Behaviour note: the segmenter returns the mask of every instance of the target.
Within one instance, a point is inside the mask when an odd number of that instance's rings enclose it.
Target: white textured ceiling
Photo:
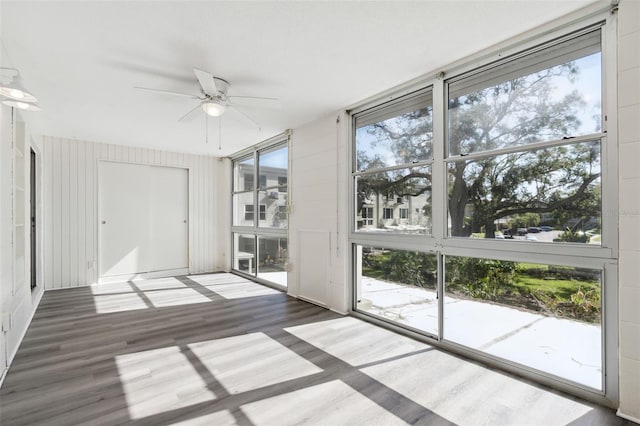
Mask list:
[[[19,68],[27,87],[38,96],[42,112],[23,113],[33,133],[39,134],[200,154],[228,155],[290,128],[295,128],[582,7],[594,1],[514,1],[328,2],[238,2],[174,1],[44,2],[1,0],[1,65]],[[283,105],[279,110],[244,109],[262,124],[261,132],[243,118],[227,112],[222,118],[222,150],[218,150],[217,120],[209,120],[209,143],[205,145],[205,122],[202,116],[187,124],[176,120],[196,104],[190,100],[134,90],[135,85],[198,94],[192,67],[208,70],[232,83],[231,94],[278,97]]]

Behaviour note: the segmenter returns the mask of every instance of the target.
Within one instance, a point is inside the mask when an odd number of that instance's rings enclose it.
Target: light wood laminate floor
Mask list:
[[[46,292],[0,392],[0,422],[4,425],[104,425],[121,424],[148,425],[192,424],[213,425],[390,425],[413,424],[436,425],[628,425],[611,411],[490,369],[352,317],[344,317],[227,273],[148,280]]]

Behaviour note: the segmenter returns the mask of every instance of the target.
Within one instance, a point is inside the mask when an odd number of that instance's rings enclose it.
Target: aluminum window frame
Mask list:
[[[266,205],[259,203],[259,194],[263,191],[273,190],[281,192],[277,189],[284,188],[289,191],[291,178],[290,155],[290,141],[291,131],[287,131],[230,156],[232,163],[231,171],[232,175],[231,202],[231,234],[232,272],[239,275],[282,291],[286,291],[287,287],[258,277],[259,238],[286,238],[289,247],[290,239],[288,222],[286,227],[269,227],[259,226],[260,220],[260,206],[265,206],[265,216],[266,214]],[[259,154],[278,150],[287,147],[287,185],[276,185],[259,187]],[[235,234],[254,237],[256,263],[252,274],[232,268],[235,264]],[[233,199],[235,195],[251,193],[253,197],[254,217],[252,226],[234,225],[234,210]],[[235,190],[235,164],[253,158],[253,190]],[[290,212],[290,198],[288,196],[286,206],[287,212]]]
[[[520,37],[510,44],[457,62],[450,70],[436,74],[431,78],[421,78],[385,93],[377,98],[372,98],[348,111],[351,116],[349,133],[351,146],[348,151],[349,183],[349,209],[348,242],[351,247],[348,251],[351,282],[350,307],[351,314],[437,346],[445,348],[573,394],[605,405],[616,406],[618,399],[618,278],[617,274],[618,238],[617,119],[617,93],[616,89],[617,55],[617,15],[608,9],[589,10],[587,16],[567,18],[563,25],[548,26],[525,38]],[[549,141],[471,154],[463,158],[469,159],[501,153],[517,152],[594,140],[600,141],[601,189],[601,216],[602,238],[600,247],[567,243],[550,243],[533,246],[530,242],[511,241],[508,246],[498,246],[503,241],[486,241],[448,236],[448,195],[446,167],[448,163],[459,160],[461,156],[447,157],[448,88],[446,81],[491,65],[508,57],[525,56],[540,46],[564,40],[595,27],[601,28],[601,95],[602,131],[566,140]],[[601,320],[602,358],[602,390],[597,390],[539,370],[444,340],[441,336],[437,339],[396,324],[389,323],[357,309],[355,250],[357,245],[416,251],[439,254],[439,264],[445,255],[541,263],[599,269],[602,274],[601,294],[602,302]],[[356,129],[354,115],[371,108],[380,107],[393,100],[428,87],[432,90],[433,133],[432,146],[433,159],[423,163],[432,167],[432,226],[430,235],[412,235],[391,233],[382,235],[357,232],[357,222],[355,178],[370,171],[360,172],[356,166]],[[438,294],[444,291],[443,265],[439,265]],[[390,170],[408,167],[404,165],[386,168]],[[440,335],[445,326],[440,322]],[[440,317],[444,313],[440,305]]]

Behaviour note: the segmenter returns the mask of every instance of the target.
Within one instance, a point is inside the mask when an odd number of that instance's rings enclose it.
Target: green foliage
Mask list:
[[[584,243],[588,243],[590,238],[586,233],[577,231],[572,231],[571,229],[567,229],[566,231],[558,236],[557,240],[561,242],[571,242]]]
[[[457,296],[490,301],[529,310],[540,311],[556,316],[591,322],[600,322],[600,274],[597,270],[511,262],[507,261],[449,256],[446,260],[446,292]],[[363,276],[434,290],[437,283],[437,256],[424,253],[403,251],[363,251]]]
[[[511,216],[511,228],[526,228],[540,225],[540,214],[532,213],[526,213],[524,214],[520,214]]]
[[[363,275],[418,287],[433,289],[436,285],[437,269],[437,260],[436,256],[424,253],[404,251],[393,251],[384,253],[363,253]]]
[[[553,212],[556,220],[555,225],[563,226],[575,218],[591,218],[600,216],[600,142],[572,144],[469,161],[461,160],[449,163],[449,210],[452,236],[465,236],[482,231],[486,238],[495,238],[495,220],[503,218],[525,216],[521,227],[538,226],[540,213]],[[449,100],[448,148],[451,156],[512,146],[522,146],[535,141],[557,139],[573,134],[580,125],[579,115],[584,106],[584,100],[578,92],[569,92],[558,98],[553,85],[554,78],[576,79],[580,67],[573,62],[538,72],[532,75],[517,78]],[[432,154],[432,120],[430,108],[423,108],[358,130],[375,139],[373,146],[385,147],[384,151],[394,152],[396,164],[408,164],[430,158]],[[375,194],[422,194],[431,189],[430,175],[423,172],[422,181],[407,179],[407,169],[401,173],[381,175],[361,180],[358,186],[357,211]],[[357,155],[358,169],[389,166],[375,151],[365,152],[360,148]],[[466,223],[469,207],[473,207],[470,222]]]
[[[517,271],[517,263],[513,262],[484,259],[455,257],[451,257],[447,259],[447,267],[448,289],[461,291],[468,296],[485,300],[497,300],[504,295],[507,290],[512,284]]]

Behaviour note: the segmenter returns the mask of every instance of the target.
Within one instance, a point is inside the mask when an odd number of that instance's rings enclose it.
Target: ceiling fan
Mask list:
[[[213,76],[211,73],[195,68],[194,72],[200,87],[200,96],[196,95],[144,87],[133,87],[136,89],[147,90],[163,94],[190,98],[200,102],[177,121],[190,121],[202,111],[208,116],[219,117],[223,115],[227,109],[235,110],[253,123],[258,127],[261,127],[254,119],[238,108],[238,106],[273,108],[280,108],[280,102],[277,98],[245,96],[229,96],[229,90],[231,86],[229,82],[221,78]]]

